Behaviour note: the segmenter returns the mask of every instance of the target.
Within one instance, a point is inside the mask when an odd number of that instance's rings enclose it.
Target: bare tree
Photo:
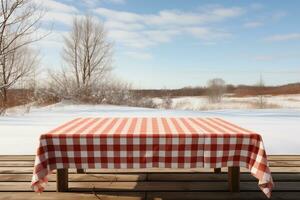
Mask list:
[[[86,93],[91,91],[101,80],[107,72],[111,70],[112,50],[112,44],[107,40],[105,28],[102,24],[91,17],[87,15],[83,18],[74,17],[73,24],[71,32],[64,38],[63,58],[65,62],[66,66],[63,73],[67,73],[72,82],[74,82],[76,86],[77,93],[81,95],[84,91]]]
[[[168,96],[164,96],[162,99],[162,107],[166,109],[171,109],[172,107],[173,101],[170,95],[166,95]]]
[[[256,91],[258,98],[258,105],[260,109],[265,108],[265,107],[267,103],[265,98],[264,95],[265,84],[263,78],[261,74],[258,82],[257,85],[257,91]]]
[[[226,91],[226,87],[225,82],[223,79],[219,78],[216,78],[209,80],[207,84],[207,89],[209,101],[212,103],[216,103],[221,102],[222,98]]]
[[[37,32],[40,26],[40,20],[43,15],[43,12],[39,10],[38,6],[33,2],[29,0],[1,0],[0,11],[0,88],[4,105],[7,101],[7,90],[20,80],[23,77],[30,75],[34,70],[38,61],[37,54],[32,49],[30,45],[34,42],[39,40],[44,36],[37,36]]]

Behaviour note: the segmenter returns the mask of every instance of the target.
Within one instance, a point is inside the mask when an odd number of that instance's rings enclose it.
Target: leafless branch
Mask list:
[[[7,100],[7,90],[18,82],[22,78],[30,75],[34,72],[39,60],[37,53],[31,48],[30,44],[40,40],[46,36],[47,34],[36,36],[37,32],[41,25],[40,22],[44,13],[32,0],[0,0],[0,46],[0,88],[3,100],[5,103]]]
[[[83,18],[74,17],[73,24],[71,32],[64,38],[64,47],[62,56],[64,61],[67,68],[68,73],[70,81],[75,82],[76,84],[77,91],[86,91],[91,90],[91,88],[103,78],[105,74],[111,70],[112,46],[110,42],[109,43],[106,36],[106,32],[103,25],[95,20],[91,16],[86,16]]]

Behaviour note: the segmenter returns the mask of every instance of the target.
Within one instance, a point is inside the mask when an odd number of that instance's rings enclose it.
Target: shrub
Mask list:
[[[208,81],[207,91],[209,102],[213,103],[217,103],[221,102],[222,98],[226,91],[226,87],[225,82],[224,80],[219,78],[215,78]]]

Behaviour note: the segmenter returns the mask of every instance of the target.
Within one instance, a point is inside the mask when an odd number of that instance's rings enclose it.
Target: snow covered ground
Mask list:
[[[101,116],[182,116],[217,117],[221,117],[248,129],[258,132],[262,135],[265,145],[268,154],[300,154],[300,109],[239,109],[234,109],[207,111],[164,110],[162,109],[155,109],[139,108],[120,106],[98,105],[75,105],[64,102],[49,106],[40,108],[32,108],[29,113],[24,112],[29,109],[23,108],[10,109],[6,116],[0,116],[0,154],[19,154],[23,155],[30,154],[35,154],[38,142],[39,135],[63,123],[76,117]]]
[[[207,97],[203,96],[195,97],[184,97],[172,98],[172,108],[179,109],[200,110],[233,109],[252,109],[259,108],[259,97],[254,96],[244,97],[232,97],[228,96],[224,97],[221,103],[209,104]],[[262,98],[267,108],[300,108],[300,97],[299,93],[294,95],[281,95],[275,96],[267,95]],[[154,102],[158,105],[162,104],[162,99],[158,98],[153,98]]]

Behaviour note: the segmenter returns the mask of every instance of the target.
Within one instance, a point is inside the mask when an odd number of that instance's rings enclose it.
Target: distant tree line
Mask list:
[[[294,94],[300,94],[300,83],[293,83],[289,84],[276,86],[263,86],[263,87],[256,85],[238,85],[226,84],[226,93],[236,97],[252,96],[263,95],[271,95]],[[204,87],[187,87],[176,89],[135,89],[131,91],[137,95],[151,97],[159,97],[170,96],[174,97],[189,96],[205,96],[208,94],[208,90],[206,86]]]
[[[173,97],[186,96],[201,96],[206,94],[206,88],[204,87],[183,87],[185,88],[175,89],[136,89],[132,90],[133,93],[139,96],[150,97],[162,97],[169,96]]]

